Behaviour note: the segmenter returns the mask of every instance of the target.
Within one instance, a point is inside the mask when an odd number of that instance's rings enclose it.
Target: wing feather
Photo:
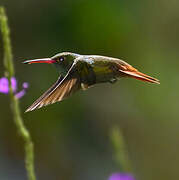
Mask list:
[[[77,63],[77,62],[78,61],[74,62],[68,71],[64,78],[60,77],[53,86],[48,89],[45,93],[32,104],[25,112],[34,111],[32,110],[38,109],[42,107],[47,105],[52,104],[58,101],[62,101],[65,98],[69,96],[75,92],[80,89],[81,86],[80,79],[77,73],[75,73],[71,72],[74,67]]]
[[[80,82],[78,78],[69,78],[71,79],[66,79],[62,84],[58,85],[59,82],[58,81],[38,99],[24,112],[32,111],[36,109],[38,109],[44,106],[46,106],[50,104],[52,104],[58,101],[61,101],[75,92],[80,89]]]

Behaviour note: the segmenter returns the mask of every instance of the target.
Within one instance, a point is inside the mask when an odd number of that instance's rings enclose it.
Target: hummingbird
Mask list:
[[[85,90],[96,84],[103,83],[114,83],[118,80],[123,77],[129,77],[137,79],[143,81],[153,83],[160,84],[159,80],[149,76],[140,72],[136,69],[126,62],[120,59],[111,57],[96,55],[82,55],[70,52],[61,52],[50,58],[44,58],[40,59],[28,60],[23,62],[24,64],[43,63],[54,64],[59,74],[58,80],[39,98],[24,112],[26,112],[35,110],[47,105],[60,101],[68,97],[80,89]]]

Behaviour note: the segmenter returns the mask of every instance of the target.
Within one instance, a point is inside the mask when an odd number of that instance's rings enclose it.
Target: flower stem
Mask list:
[[[110,136],[114,151],[115,157],[115,159],[120,169],[120,171],[125,172],[131,172],[131,167],[127,153],[126,149],[125,144],[122,133],[119,131],[121,130],[116,127],[112,128],[112,129],[110,133]]]
[[[18,100],[13,93],[12,89],[11,80],[11,79],[14,75],[14,69],[12,51],[10,37],[10,30],[8,26],[6,13],[3,7],[0,7],[0,27],[2,35],[3,44],[4,50],[4,61],[5,71],[5,75],[8,79],[9,83],[9,87],[10,91],[9,92],[11,104],[11,108],[13,113],[14,118],[14,122],[18,131],[19,135],[21,136],[24,141],[25,155],[25,163],[28,179],[29,180],[34,180],[36,179],[34,169],[34,148],[29,131],[28,131],[23,122],[23,120],[21,116],[19,105],[19,101]]]

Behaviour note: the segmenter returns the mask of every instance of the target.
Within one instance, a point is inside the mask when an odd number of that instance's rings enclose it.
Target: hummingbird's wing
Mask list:
[[[61,77],[61,75],[59,78],[53,86],[48,89],[45,93],[32,104],[25,112],[32,111],[36,109],[38,109],[42,107],[47,105],[52,104],[58,101],[62,101],[65,98],[69,96],[75,92],[80,89],[81,85],[80,83],[80,79],[77,73],[74,73],[70,74],[70,73],[76,64],[77,63],[73,63],[73,64],[67,73],[65,77]]]

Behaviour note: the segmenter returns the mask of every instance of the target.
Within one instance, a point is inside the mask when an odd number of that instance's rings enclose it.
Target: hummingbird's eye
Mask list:
[[[58,58],[56,58],[56,62],[59,63],[64,61],[66,59],[62,56]]]
[[[59,60],[61,62],[62,62],[66,59],[64,57],[60,57]]]

